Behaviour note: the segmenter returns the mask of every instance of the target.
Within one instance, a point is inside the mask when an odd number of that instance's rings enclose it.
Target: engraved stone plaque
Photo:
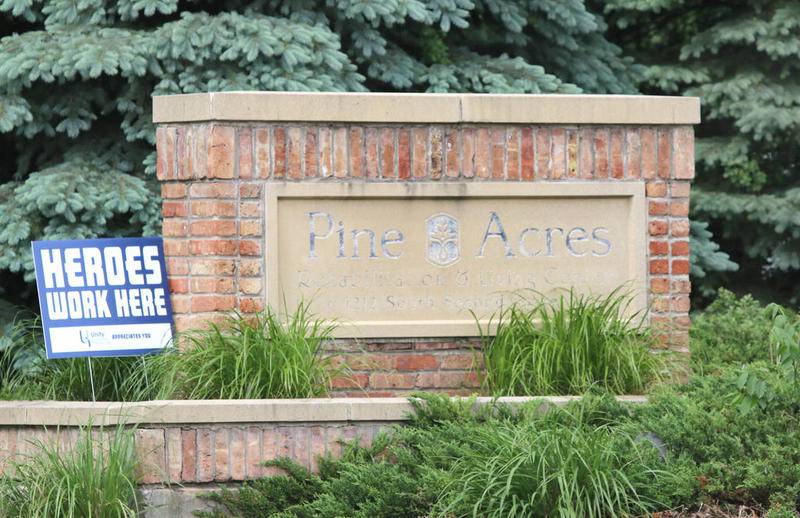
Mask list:
[[[644,309],[646,281],[646,219],[643,182],[605,184],[565,183],[499,184],[474,182],[469,184],[431,183],[387,184],[269,184],[266,194],[266,249],[268,301],[273,308],[295,307],[300,301],[310,302],[313,314],[336,321],[338,337],[409,337],[478,336],[477,319],[485,325],[492,315],[524,294],[531,296],[553,296],[572,288],[582,293],[603,294],[622,286],[636,294],[633,310]]]

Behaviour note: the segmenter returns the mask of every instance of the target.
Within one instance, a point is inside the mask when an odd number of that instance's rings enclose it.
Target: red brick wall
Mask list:
[[[345,363],[349,370],[348,374],[333,382],[334,394],[340,396],[363,396],[378,397],[405,396],[417,391],[444,391],[452,395],[472,395],[480,389],[478,369],[483,363],[478,340],[462,339],[448,339],[426,340],[414,339],[396,340],[340,341],[331,349],[330,354],[335,355],[336,363]]]
[[[649,247],[648,251],[651,319],[664,347],[682,353],[688,352],[689,300],[689,192],[695,169],[692,126],[631,126],[417,125],[244,124],[190,123],[158,126],[157,135],[157,171],[162,184],[165,246],[177,329],[192,328],[233,309],[248,313],[263,309],[265,289],[262,185],[271,181],[322,182],[493,181],[645,182],[648,203]],[[375,395],[403,394],[415,389],[438,389],[457,393],[474,390],[477,381],[468,367],[474,341],[372,341],[345,348],[358,386]],[[352,382],[337,381],[337,390],[347,394],[360,393]]]
[[[278,473],[277,469],[264,467],[263,462],[284,457],[290,458],[315,471],[318,457],[325,454],[339,456],[341,449],[340,441],[358,439],[361,444],[369,444],[377,432],[399,422],[384,423],[370,422],[319,422],[315,423],[253,423],[245,425],[234,423],[227,424],[145,425],[135,431],[135,446],[142,484],[179,483],[197,483],[241,481]],[[79,437],[79,429],[72,427],[19,426],[15,427],[0,427],[0,475],[9,473],[11,461],[23,462],[26,456],[39,451],[31,441],[57,446],[63,451],[70,451]],[[105,431],[109,436],[114,431]]]

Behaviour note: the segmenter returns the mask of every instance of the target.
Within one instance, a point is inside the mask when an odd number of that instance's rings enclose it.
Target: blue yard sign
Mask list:
[[[113,238],[103,239],[52,241],[33,241],[32,246],[36,277],[47,355],[50,359],[89,356],[129,356],[161,351],[171,343],[172,310],[169,295],[162,238]]]

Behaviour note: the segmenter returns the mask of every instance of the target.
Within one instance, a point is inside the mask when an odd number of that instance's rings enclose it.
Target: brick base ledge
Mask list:
[[[102,402],[0,402],[0,475],[12,473],[16,462],[25,462],[39,442],[70,451],[80,436],[77,426],[91,422],[94,426],[122,422],[137,425],[134,434],[134,447],[138,462],[139,484],[152,487],[163,484],[204,485],[241,482],[280,472],[277,468],[265,467],[263,462],[280,458],[288,458],[313,471],[317,471],[319,458],[324,455],[341,456],[343,441],[355,441],[364,446],[370,445],[377,435],[407,421],[413,409],[407,398],[332,398],[324,399],[266,400],[159,401],[136,403]],[[499,402],[517,405],[532,401],[541,401],[542,410],[578,399],[578,397],[500,398]],[[639,395],[618,398],[629,403],[640,403],[646,400]],[[476,405],[491,404],[493,398],[477,398]],[[156,516],[182,516],[183,511],[174,511]],[[170,493],[159,496],[170,498]]]
[[[0,426],[69,426],[84,425],[90,422],[94,426],[111,425],[123,422],[142,425],[167,424],[212,424],[340,422],[373,422],[406,421],[413,408],[406,397],[384,398],[348,398],[287,399],[235,400],[167,400],[127,403],[115,402],[10,401],[0,402]],[[539,397],[476,397],[476,404],[481,405],[497,402],[513,405],[519,405],[533,401],[559,406],[578,400],[582,396],[543,396]],[[618,401],[629,403],[642,403],[646,401],[646,396],[617,396]]]

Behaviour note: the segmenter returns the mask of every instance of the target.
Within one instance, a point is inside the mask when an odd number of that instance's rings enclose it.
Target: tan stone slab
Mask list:
[[[212,113],[212,94],[206,93],[194,93],[189,94],[158,96],[153,96],[153,119],[155,123],[170,122],[185,122],[214,120]]]
[[[262,400],[216,400],[200,401],[172,400],[131,403],[107,402],[60,402],[56,401],[38,402],[8,401],[0,402],[0,426],[67,426],[86,425],[91,421],[94,426],[111,425],[121,421],[143,425],[194,424],[198,425],[248,423],[366,422],[404,422],[413,409],[407,398],[392,398],[349,398]],[[515,406],[535,401],[561,406],[581,396],[552,396],[548,397],[503,397],[499,398],[481,397],[475,398],[478,405],[490,404],[494,401]],[[646,402],[645,396],[618,396],[619,401],[633,404]]]
[[[508,182],[465,183],[425,182],[399,184],[270,184],[265,188],[267,295],[268,303],[274,308],[294,308],[304,301],[314,315],[335,323],[334,335],[338,337],[423,337],[474,336],[491,331],[498,311],[526,297],[558,297],[571,289],[584,294],[603,295],[623,287],[635,296],[629,312],[644,312],[646,301],[646,213],[643,182],[610,183],[554,182],[515,184]]]
[[[208,121],[387,123],[490,123],[583,124],[667,124],[671,125],[696,124],[700,122],[700,99],[693,97],[607,95],[461,94],[367,93],[246,92],[207,93],[160,96],[153,97],[153,121],[160,124]]]
[[[264,92],[222,92],[218,93],[159,96],[153,97],[153,118],[156,123],[190,122],[197,121],[255,121],[362,122],[381,122],[410,123],[422,121],[444,123],[456,121],[460,115],[460,96],[451,94],[432,95],[428,94],[348,93]]]
[[[462,123],[488,123],[501,122],[506,123],[575,124],[678,125],[683,124],[698,124],[700,120],[700,98],[694,97],[612,95],[498,95],[476,94],[462,96]]]

